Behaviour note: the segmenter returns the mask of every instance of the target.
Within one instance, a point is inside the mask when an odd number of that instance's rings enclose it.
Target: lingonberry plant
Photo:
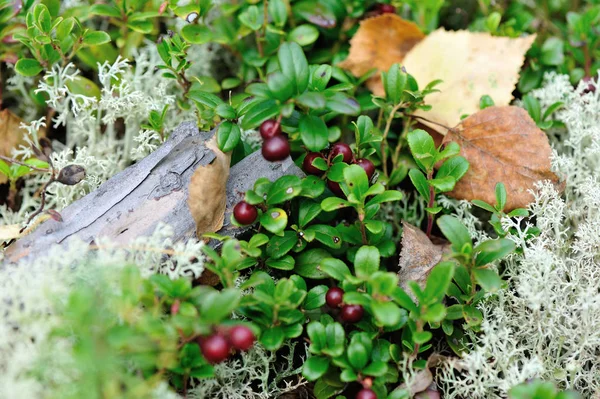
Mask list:
[[[437,397],[432,370],[440,354],[461,357],[481,343],[487,300],[508,286],[505,267],[543,232],[533,225],[527,209],[507,207],[507,185],[497,181],[494,206],[480,199],[458,203],[447,199],[473,166],[461,145],[423,127],[423,123],[454,132],[453,128],[426,117],[441,80],[423,80],[420,70],[402,67],[405,51],[440,26],[461,26],[513,38],[540,26],[541,42],[533,45],[515,93],[539,129],[564,129],[557,118],[570,97],[541,100],[534,94],[546,70],[569,72],[572,83],[582,80],[587,103],[595,104],[598,6],[584,7],[555,25],[552,10],[567,6],[551,1],[535,24],[531,4],[512,4],[504,10],[495,2],[481,1],[474,11],[440,1],[266,0],[215,2],[208,0],[69,2],[28,0],[13,2],[0,1],[0,84],[23,97],[22,114],[39,113],[45,120],[30,129],[52,136],[64,152],[56,154],[44,138],[23,140],[10,153],[0,153],[0,174],[7,175],[9,208],[18,209],[24,191],[29,202],[21,210],[26,230],[36,226],[31,219],[43,212],[58,221],[61,214],[46,206],[47,187],[75,185],[89,177],[88,169],[120,171],[169,140],[172,128],[184,120],[194,120],[201,130],[212,132],[229,168],[256,151],[273,171],[288,166],[289,176],[251,181],[246,192],[227,193],[231,214],[222,231],[211,231],[184,244],[161,236],[158,242],[135,241],[126,252],[107,255],[107,263],[148,264],[110,269],[111,274],[74,279],[55,308],[62,312],[50,325],[47,337],[27,336],[27,347],[38,342],[67,351],[69,359],[57,361],[59,373],[42,366],[15,373],[24,378],[54,389],[52,397],[274,397],[304,384],[315,398],[398,399]],[[402,54],[384,67],[363,59],[360,74],[340,65],[370,18],[396,23],[390,32],[415,34],[398,47]],[[516,387],[485,388],[515,399],[576,397],[536,380]],[[0,344],[0,383],[9,364],[19,364],[19,343]],[[409,279],[398,272],[399,243],[409,255]],[[487,228],[476,230],[487,216],[463,211],[471,204],[491,213]],[[6,323],[12,338],[26,321],[24,316]],[[496,95],[478,98],[480,109],[493,108]],[[59,262],[61,271],[83,261],[67,257]],[[9,306],[20,301],[2,297],[0,315]],[[84,250],[101,252],[104,242],[100,239]],[[98,159],[88,154],[88,148],[103,150]],[[490,91],[502,80],[489,76]],[[7,280],[5,268],[0,267],[0,286]],[[18,98],[9,93],[6,104],[12,107]],[[411,238],[406,229],[413,227],[420,235]],[[96,186],[111,176],[98,174]],[[83,162],[65,162],[72,154]],[[160,259],[145,257],[139,253],[155,253]],[[456,366],[451,376],[466,372]],[[573,350],[562,346],[555,355]],[[49,313],[42,309],[28,319]],[[83,188],[72,199],[90,192]]]

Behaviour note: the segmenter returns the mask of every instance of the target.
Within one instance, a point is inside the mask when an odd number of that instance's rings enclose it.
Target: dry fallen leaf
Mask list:
[[[14,224],[12,225],[6,225],[0,226],[0,243],[21,237],[21,232],[20,234],[21,226],[18,224]]]
[[[339,66],[350,71],[357,77],[361,76],[376,67],[378,71],[387,71],[392,64],[401,62],[409,50],[425,37],[416,24],[405,20],[395,14],[385,14],[366,19],[361,22],[358,30],[350,41],[351,46],[349,55]],[[377,95],[384,95],[380,74],[378,73],[368,80],[367,87]]]
[[[549,180],[556,184],[559,178],[550,170],[551,149],[546,135],[535,123],[524,109],[514,106],[486,108],[465,119],[445,136],[444,143],[454,141],[460,145],[462,154],[470,163],[469,169],[464,177],[458,181],[453,191],[448,194],[454,198],[470,200],[479,199],[495,205],[495,186],[499,181],[505,184],[507,192],[507,201],[505,210],[509,211],[516,208],[525,207],[533,200],[533,195],[527,191],[534,188],[534,183],[541,180]]]
[[[461,115],[478,112],[480,98],[484,95],[489,95],[498,106],[508,105],[512,98],[512,93],[519,77],[519,73],[525,54],[535,39],[535,35],[522,38],[497,37],[487,33],[463,31],[447,31],[440,28],[429,35],[412,49],[406,56],[403,63],[406,69],[417,81],[421,89],[433,80],[440,79],[444,82],[435,87],[441,92],[431,94],[426,97],[426,103],[434,107],[429,111],[418,110],[415,114],[449,127],[459,124]],[[432,123],[423,122],[442,134],[446,134],[446,129]]]
[[[26,145],[23,135],[27,132],[19,127],[23,120],[7,109],[3,109],[5,110],[0,111],[0,155],[7,156],[11,156],[12,149],[17,148],[21,145]],[[7,180],[6,176],[0,173],[0,184],[5,183]],[[44,135],[41,131],[37,134],[41,137]]]
[[[225,154],[218,149],[215,135],[212,139],[206,142],[206,146],[213,151],[216,157],[211,164],[198,167],[195,171],[191,178],[189,189],[188,205],[197,227],[197,236],[199,237],[203,234],[217,231],[223,226],[226,203],[226,184],[229,176],[231,153]]]
[[[448,252],[450,247],[448,243],[436,245],[429,239],[425,233],[418,228],[408,223],[403,221],[402,247],[400,255],[398,277],[399,275],[400,285],[410,296],[412,292],[408,288],[408,281],[416,281],[421,287],[425,286],[426,280],[433,267],[441,261],[444,253]]]

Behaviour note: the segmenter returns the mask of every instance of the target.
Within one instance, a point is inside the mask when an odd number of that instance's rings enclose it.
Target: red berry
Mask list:
[[[352,151],[348,145],[344,143],[337,143],[332,146],[330,153],[331,155],[331,159],[334,159],[337,155],[342,154],[343,158],[343,162],[347,163],[351,162],[353,158],[353,154]]]
[[[582,80],[586,85],[586,86],[583,92],[585,94],[592,92],[590,93],[595,93],[596,89],[596,88],[594,84],[594,79],[590,77],[587,76],[582,79]]]
[[[255,341],[255,336],[251,329],[245,326],[240,325],[232,328],[229,332],[229,339],[233,347],[238,350],[242,351],[246,351],[252,347]]]
[[[375,167],[373,163],[369,160],[364,158],[363,158],[356,160],[354,163],[362,167],[365,171],[367,175],[369,180],[371,179],[375,172]]]
[[[328,179],[327,181],[327,185],[329,188],[336,196],[341,197],[345,196],[344,192],[343,191],[341,188],[339,183],[332,181]]]
[[[360,305],[343,305],[341,312],[341,318],[346,322],[351,323],[355,323],[359,322],[362,318],[364,313],[364,308]]]
[[[326,301],[327,305],[331,308],[336,308],[340,306],[342,304],[344,292],[341,288],[337,287],[330,287],[326,294]]]
[[[278,135],[267,139],[263,142],[262,149],[262,154],[265,159],[272,162],[279,161],[286,159],[290,154],[290,146],[288,140],[282,136]]]
[[[362,389],[362,390],[358,392],[355,398],[356,399],[377,399],[377,395],[376,394],[373,390],[369,389]]]
[[[381,13],[383,14],[388,13],[396,13],[396,9],[393,5],[389,4],[378,4],[377,6],[377,10]]]
[[[239,223],[243,225],[248,225],[253,223],[256,219],[258,215],[258,212],[256,207],[244,201],[242,201],[235,205],[233,212],[235,220]]]
[[[313,161],[319,158],[324,159],[322,155],[319,153],[313,152],[309,152],[305,157],[303,163],[303,168],[306,173],[314,175],[320,175],[324,172],[312,165]]]
[[[229,343],[222,335],[216,334],[207,338],[201,339],[200,346],[202,353],[208,362],[214,364],[219,363],[227,359],[230,353],[231,348]]]
[[[276,121],[271,119],[263,122],[260,127],[260,134],[263,139],[268,139],[278,135],[281,135],[281,129],[280,124]]]

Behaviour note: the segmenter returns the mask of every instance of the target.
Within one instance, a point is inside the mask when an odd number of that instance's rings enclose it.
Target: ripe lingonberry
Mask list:
[[[340,186],[340,184],[331,180],[328,179],[327,181],[327,185],[330,190],[337,196],[339,197],[343,197],[344,195],[344,193]]]
[[[373,163],[369,160],[364,158],[363,158],[356,160],[354,163],[362,167],[365,171],[367,175],[369,180],[371,179],[375,172],[375,167]]]
[[[330,287],[326,294],[326,301],[327,305],[331,308],[336,308],[340,306],[342,304],[344,292],[341,288],[337,287]]]
[[[351,162],[353,158],[353,154],[351,149],[347,144],[343,143],[337,143],[332,146],[332,147],[330,151],[331,157],[331,159],[334,159],[337,155],[341,154],[343,157],[343,162],[347,163]]]
[[[341,312],[341,317],[343,321],[350,323],[355,323],[359,322],[362,318],[364,313],[364,308],[360,305],[353,304],[351,305],[343,305]]]
[[[361,389],[363,390],[359,391],[355,397],[355,399],[377,399],[377,395],[376,394],[373,390],[369,389]]]
[[[278,135],[272,137],[267,139],[263,142],[262,149],[262,154],[265,159],[272,162],[284,160],[286,158],[290,155],[290,146],[288,141],[285,137]]]
[[[314,175],[320,175],[324,172],[312,165],[313,161],[319,158],[323,159],[323,158],[322,154],[315,152],[309,152],[305,157],[303,163],[303,168],[306,173]]]
[[[390,13],[396,13],[396,9],[393,5],[389,4],[379,4],[377,5],[377,9],[381,14]]]
[[[246,351],[252,347],[255,341],[255,336],[251,329],[245,326],[240,325],[232,328],[229,332],[229,339],[233,347],[238,350],[242,351]]]
[[[268,139],[281,134],[281,129],[280,124],[276,121],[271,119],[263,122],[260,127],[260,134],[263,139]]]
[[[234,208],[233,213],[235,220],[239,223],[243,225],[248,225],[253,223],[256,219],[258,215],[258,212],[256,207],[244,201],[240,201]]]
[[[208,362],[214,364],[219,363],[227,359],[229,356],[231,349],[229,342],[222,335],[218,334],[213,335],[200,340],[200,348],[203,355]]]

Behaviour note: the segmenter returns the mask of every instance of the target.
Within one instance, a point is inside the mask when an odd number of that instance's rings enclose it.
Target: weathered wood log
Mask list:
[[[42,257],[50,245],[68,245],[71,240],[78,239],[92,244],[98,237],[106,237],[120,244],[126,244],[136,237],[150,235],[161,222],[168,224],[174,228],[174,241],[186,240],[195,236],[195,224],[187,204],[187,189],[192,174],[198,166],[209,164],[215,157],[214,153],[205,147],[204,142],[212,137],[213,132],[199,132],[194,123],[185,122],[174,130],[169,139],[150,155],[111,178],[93,192],[73,203],[61,211],[62,222],[51,220],[44,223],[31,234],[16,241],[5,251],[5,261],[15,262],[25,257]],[[303,172],[289,158],[280,162],[267,162],[258,150],[232,167],[227,185],[227,206],[224,226],[218,233],[235,237],[246,230],[229,224],[230,215],[235,204],[242,199],[245,191],[251,189],[257,178],[266,177],[273,181],[286,174],[303,176]]]

